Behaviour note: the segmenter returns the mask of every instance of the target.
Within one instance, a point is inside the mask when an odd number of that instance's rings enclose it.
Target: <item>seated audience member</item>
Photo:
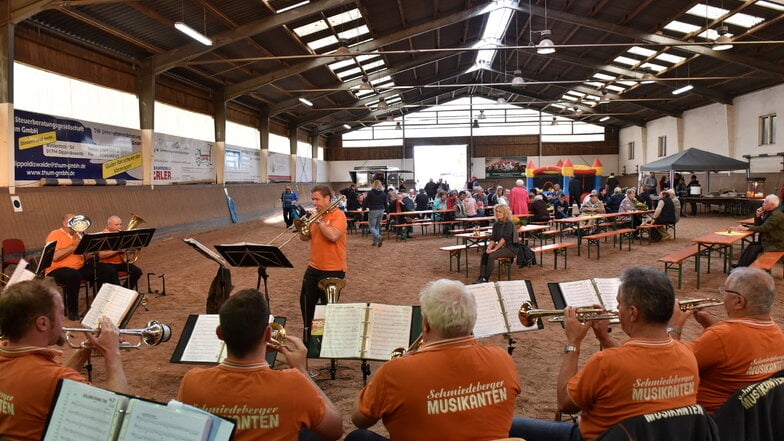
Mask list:
[[[675,223],[679,222],[681,216],[682,206],[679,198],[676,194],[675,189],[670,188],[668,190],[670,198],[673,203],[675,214]]]
[[[466,218],[467,216],[466,208],[464,202],[466,198],[466,191],[461,191],[458,196],[454,201],[453,207],[455,218],[459,219],[460,218]]]
[[[268,325],[269,308],[261,293],[254,289],[246,289],[233,294],[221,307],[216,335],[227,344],[227,356],[220,365],[209,368],[195,368],[184,374],[177,399],[218,415],[245,423],[237,425],[234,437],[235,441],[262,440],[295,440],[336,440],[343,435],[342,419],[337,407],[310,378],[305,365],[307,349],[299,338],[287,334],[286,344],[276,349],[292,368],[272,371],[265,359],[271,329]],[[258,418],[262,415],[276,424],[265,424]]]
[[[614,213],[619,212],[619,208],[621,203],[625,197],[620,187],[615,187],[613,190],[613,194],[609,197],[606,203],[606,211],[609,213]]]
[[[644,188],[646,187],[640,187],[640,189],[637,193],[636,195],[636,199],[640,202],[644,204],[649,208],[647,209],[653,209],[653,201],[650,196],[650,193]]]
[[[629,188],[626,190],[626,194],[619,206],[618,213],[624,213],[636,211],[636,192],[634,188]],[[616,224],[619,226],[625,227],[627,226],[633,228],[642,224],[642,219],[640,215],[631,215],[629,216],[620,216],[616,218]]]
[[[515,416],[509,437],[523,437],[526,441],[574,441],[595,439],[610,427],[626,418],[695,404],[699,377],[697,362],[693,354],[685,345],[669,337],[667,330],[675,302],[675,293],[671,282],[665,273],[648,267],[629,267],[621,274],[621,284],[617,292],[618,312],[621,328],[630,338],[621,344],[610,338],[607,320],[579,322],[576,308],[568,307],[564,310],[566,343],[557,382],[557,400],[559,409],[569,413],[581,412],[579,423],[539,420]],[[604,349],[592,355],[580,371],[578,365],[581,342],[591,329]]]
[[[99,351],[106,366],[106,388],[123,393],[128,393],[128,387],[121,361],[119,346],[119,330],[106,316],[100,319],[100,333],[98,337],[85,333],[91,348],[78,349],[61,365],[54,360],[62,356],[62,352],[48,347],[54,345],[62,346],[65,342],[62,330],[64,308],[61,295],[53,285],[48,282],[33,280],[20,282],[8,287],[0,297],[0,333],[6,340],[0,344],[0,402],[5,403],[0,409],[0,438],[11,440],[40,440],[59,379],[66,379],[87,383],[76,369],[81,369],[90,356],[92,350]]]
[[[422,315],[422,345],[417,351],[389,361],[380,366],[358,397],[351,419],[358,428],[346,437],[346,441],[387,439],[375,433],[366,430],[381,419],[392,440],[492,440],[506,437],[512,420],[516,397],[520,391],[515,363],[505,350],[496,346],[479,344],[471,334],[476,320],[476,305],[474,297],[460,281],[441,279],[430,283],[419,293]]]
[[[756,210],[754,220],[754,225],[742,226],[741,229],[752,231],[760,234],[760,241],[763,247],[764,251],[784,251],[784,213],[779,208],[780,200],[776,195],[770,194],[764,198],[762,206]]]
[[[761,381],[784,369],[784,333],[772,319],[770,313],[775,297],[775,283],[771,275],[762,270],[753,268],[736,268],[730,273],[720,291],[728,319],[719,321],[705,309],[684,312],[676,305],[668,330],[673,338],[680,339],[681,329],[691,315],[704,329],[701,335],[687,345],[695,354],[700,369],[700,382],[697,395],[697,402],[710,412],[714,412],[720,407],[739,389],[749,384]]]
[[[517,233],[515,224],[512,219],[511,211],[507,205],[498,205],[494,209],[496,220],[492,227],[492,232],[480,260],[480,266],[479,277],[475,283],[484,283],[488,281],[493,272],[496,259],[507,257],[516,257],[516,251],[514,245]]]
[[[504,187],[499,185],[496,189],[495,196],[492,202],[492,205],[509,205],[509,200],[506,194]]]
[[[554,202],[553,206],[554,212],[554,217],[557,219],[561,219],[566,218],[571,216],[571,207],[568,200],[568,196],[562,193],[559,196],[558,201]]]
[[[63,285],[64,296],[66,301],[66,309],[69,320],[79,320],[78,306],[80,285],[82,279],[91,281],[97,276],[98,290],[103,283],[119,284],[117,273],[104,263],[94,263],[92,257],[79,254],[74,254],[81,240],[80,234],[72,230],[69,226],[69,220],[75,216],[69,213],[62,218],[60,228],[52,231],[47,235],[46,242],[56,241],[55,251],[52,263],[46,270],[46,275],[52,277],[59,284]]]
[[[535,222],[549,222],[550,216],[546,202],[543,200],[543,196],[541,194],[537,194],[534,198],[530,208],[529,212],[533,214],[532,221]]]
[[[466,217],[477,217],[477,203],[470,191],[462,191],[460,198],[464,207]]]
[[[477,216],[485,216],[485,210],[488,205],[488,200],[486,195],[481,186],[476,184],[473,189],[473,196],[476,202],[477,210]]]
[[[652,241],[657,242],[663,239],[668,239],[672,236],[666,231],[665,225],[671,224],[675,224],[676,220],[676,215],[674,203],[670,198],[670,194],[668,190],[660,192],[660,197],[650,223],[654,225],[659,225],[660,227],[650,230]]]
[[[605,213],[605,209],[604,204],[600,201],[598,197],[598,193],[596,190],[592,190],[587,199],[583,203],[580,209],[582,214],[584,215],[601,214]]]

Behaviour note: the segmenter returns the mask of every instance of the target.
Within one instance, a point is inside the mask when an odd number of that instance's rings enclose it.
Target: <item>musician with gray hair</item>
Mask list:
[[[696,400],[709,411],[714,412],[738,390],[750,384],[763,380],[784,369],[784,334],[779,326],[771,317],[771,310],[775,296],[775,281],[769,273],[756,268],[740,267],[733,270],[719,289],[727,316],[726,320],[720,321],[705,309],[691,310],[683,313],[676,305],[668,330],[673,338],[679,339],[684,325],[691,316],[704,328],[702,334],[686,345],[695,353],[700,370],[700,383]]]
[[[430,283],[421,291],[419,297],[422,314],[422,344],[419,349],[393,359],[381,366],[358,397],[351,419],[358,428],[347,436],[346,441],[387,439],[366,429],[382,420],[392,439],[488,440],[506,437],[511,423],[516,396],[520,393],[517,371],[511,356],[501,347],[480,345],[472,335],[477,314],[475,298],[460,281],[441,279]]]
[[[0,437],[11,440],[38,440],[42,438],[43,430],[59,379],[67,379],[85,383],[86,379],[76,370],[84,365],[93,349],[100,352],[106,367],[106,387],[117,392],[128,393],[128,385],[122,365],[119,348],[119,330],[106,316],[100,319],[100,335],[96,337],[89,333],[85,334],[91,348],[79,348],[62,365],[54,360],[62,355],[62,351],[48,347],[54,345],[62,346],[65,341],[62,331],[64,306],[61,295],[51,283],[38,280],[29,280],[10,285],[0,296],[0,333],[8,340],[0,346],[0,428]]]
[[[113,273],[110,277],[117,277],[118,281],[117,273],[124,272],[128,274],[127,284],[127,288],[136,290],[138,280],[144,272],[132,262],[129,258],[131,250],[107,250],[98,252],[99,261],[107,266]],[[113,215],[107,219],[107,224],[103,231],[106,233],[122,231],[122,220],[119,216]]]

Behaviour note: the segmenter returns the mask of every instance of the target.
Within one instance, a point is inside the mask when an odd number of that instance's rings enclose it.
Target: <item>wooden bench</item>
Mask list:
[[[762,269],[770,273],[772,269],[784,256],[784,251],[767,251],[769,252],[764,252],[758,256],[756,260],[749,267]],[[784,269],[782,272],[784,278]]]
[[[507,275],[507,280],[511,280],[512,265],[514,262],[515,257],[501,257],[496,259],[497,270],[498,274],[498,280],[500,281],[502,277],[502,270],[505,270]]]
[[[687,248],[680,250],[658,259],[659,261],[664,263],[664,269],[665,273],[676,269],[677,264],[678,280],[678,289],[681,289],[682,275],[682,270],[683,262],[688,258],[696,256],[698,252],[699,246],[695,244]],[[695,271],[697,270],[695,266]]]
[[[648,224],[644,224],[636,227],[638,233],[639,243],[642,244],[643,235],[648,238],[648,244],[650,245],[652,242],[652,237],[650,231],[652,229],[657,229],[660,225]]]
[[[360,222],[356,222],[356,224],[360,229],[362,237],[366,237],[369,233],[369,225],[368,221],[358,221]],[[386,225],[386,220],[382,220],[380,224],[380,228]]]
[[[440,247],[440,250],[445,251],[449,253],[450,261],[450,273],[452,270],[453,265],[452,264],[454,258],[457,262],[457,272],[459,273],[461,270],[461,257],[463,252],[468,248],[477,248],[480,246],[477,244],[473,244],[468,247],[464,245],[456,245]]]
[[[633,234],[637,231],[634,229],[627,228],[629,229],[620,229],[584,236],[583,238],[587,240],[588,258],[591,256],[591,247],[596,246],[597,261],[600,257],[600,247],[601,239],[613,238],[613,246],[615,246],[617,238],[620,245],[619,248],[622,249],[624,237],[628,240],[628,250],[630,251],[631,247],[631,243],[633,239]]]
[[[531,249],[535,253],[540,254],[539,259],[539,263],[541,267],[543,264],[543,257],[545,252],[549,251],[553,251],[554,259],[554,268],[557,269],[558,268],[557,263],[559,254],[564,257],[564,270],[567,265],[567,252],[569,248],[577,246],[577,244],[573,242],[561,242],[563,243],[545,245]]]

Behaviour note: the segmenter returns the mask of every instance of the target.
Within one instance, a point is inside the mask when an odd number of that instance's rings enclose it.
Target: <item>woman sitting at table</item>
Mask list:
[[[506,205],[495,205],[494,210],[496,221],[492,227],[492,232],[487,244],[485,251],[481,258],[479,278],[473,283],[483,283],[487,282],[493,271],[496,259],[506,257],[515,257],[514,243],[516,242],[517,233],[510,208]]]

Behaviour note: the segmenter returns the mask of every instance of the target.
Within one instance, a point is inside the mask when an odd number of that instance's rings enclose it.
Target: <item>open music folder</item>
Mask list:
[[[531,282],[527,280],[517,280],[513,281],[505,281],[491,282],[465,286],[474,295],[477,306],[477,318],[473,333],[476,338],[480,338],[517,332],[536,330],[544,328],[540,319],[533,326],[525,327],[518,318],[518,310],[524,302],[529,301],[536,304]]]
[[[94,329],[98,327],[100,316],[107,316],[116,325],[120,328],[124,328],[143,299],[143,295],[137,292],[118,285],[104,283],[94,299],[89,309],[80,323],[87,328]]]
[[[617,294],[620,283],[620,278],[594,278],[574,281],[555,283],[548,283],[548,287],[554,304],[556,308],[562,309],[567,306],[584,307],[590,307],[594,305],[601,305],[605,310],[612,311],[617,311],[618,307],[617,300]],[[619,323],[618,319],[613,319],[610,323]]]
[[[90,385],[66,379],[60,379],[46,422],[43,441],[122,441],[153,440],[228,441],[233,435],[235,423],[231,420],[211,414],[194,407],[173,400],[166,404],[129,396]]]

